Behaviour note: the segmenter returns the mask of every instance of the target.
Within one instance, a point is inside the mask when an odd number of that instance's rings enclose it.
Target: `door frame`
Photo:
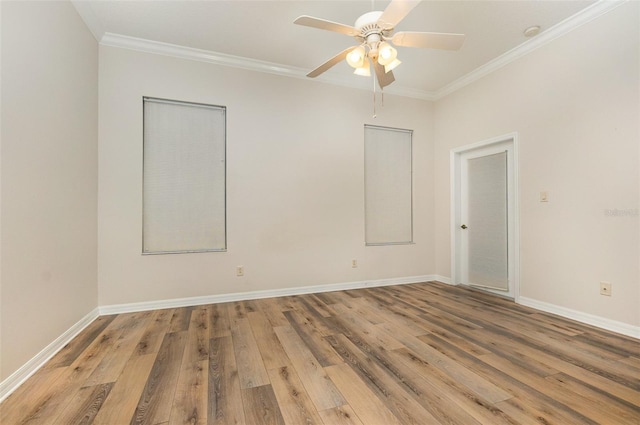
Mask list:
[[[450,153],[450,225],[451,247],[451,270],[452,284],[463,284],[462,279],[463,274],[461,268],[462,261],[461,226],[461,159],[463,154],[478,150],[492,147],[502,144],[506,145],[510,151],[507,164],[509,170],[508,191],[510,195],[508,205],[509,210],[508,229],[508,246],[509,294],[517,302],[519,298],[519,253],[520,249],[519,234],[519,193],[518,170],[518,134],[514,132],[500,136],[452,149]],[[504,292],[487,289],[482,289],[492,293],[504,296]]]

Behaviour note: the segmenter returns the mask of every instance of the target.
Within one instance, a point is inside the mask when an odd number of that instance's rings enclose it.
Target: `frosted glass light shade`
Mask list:
[[[365,60],[366,52],[364,46],[359,46],[347,54],[346,59],[347,63],[352,67],[357,69],[363,66]]]
[[[365,76],[367,77],[371,76],[370,67],[370,63],[368,59],[366,59],[361,67],[356,68],[354,72],[354,74],[361,76]]]
[[[386,42],[381,42],[378,48],[378,61],[381,65],[386,66],[393,62],[397,57],[397,50],[390,45],[390,44]]]
[[[399,61],[397,58],[387,65],[384,66],[385,70],[385,73],[390,71],[394,69],[403,62]]]

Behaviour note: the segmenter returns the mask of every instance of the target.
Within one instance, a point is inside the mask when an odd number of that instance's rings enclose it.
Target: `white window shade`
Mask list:
[[[144,97],[143,223],[143,253],[157,253],[219,251],[226,249],[226,236],[225,165],[226,111],[224,107],[185,103]]]
[[[412,131],[382,127],[365,126],[365,239],[367,245],[402,244],[412,243]]]

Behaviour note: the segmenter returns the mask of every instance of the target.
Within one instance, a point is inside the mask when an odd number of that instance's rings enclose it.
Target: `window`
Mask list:
[[[225,161],[226,127],[226,109],[223,107],[149,98],[143,98],[144,119],[143,158],[143,254],[149,254],[218,251],[226,251],[226,170]]]
[[[408,244],[412,243],[412,131],[390,128],[365,125],[365,240],[367,245]]]

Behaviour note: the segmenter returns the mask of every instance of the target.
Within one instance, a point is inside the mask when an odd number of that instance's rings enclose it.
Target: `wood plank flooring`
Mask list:
[[[107,316],[97,319],[0,405],[0,424],[102,424],[108,425],[239,424],[317,425],[470,424],[640,424],[640,341],[530,309],[479,291],[431,282],[418,284],[325,293]]]

